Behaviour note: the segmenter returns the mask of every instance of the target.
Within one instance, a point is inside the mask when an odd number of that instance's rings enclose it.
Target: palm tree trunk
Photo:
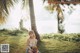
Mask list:
[[[39,42],[40,41],[40,37],[37,31],[36,27],[35,16],[34,11],[33,0],[29,0],[29,3],[30,13],[31,25],[31,29],[35,32],[36,38]]]
[[[59,11],[57,15],[57,19],[58,23],[57,21],[58,25],[58,33],[60,33],[60,30],[59,23],[60,25],[59,20]]]
[[[57,12],[59,13],[57,14],[57,20],[58,20],[58,33],[61,33],[62,34],[64,32],[63,26],[61,25],[63,22],[64,17],[61,8],[60,8],[59,4],[57,5]],[[61,15],[60,15],[61,12]],[[62,16],[61,16],[62,15]]]

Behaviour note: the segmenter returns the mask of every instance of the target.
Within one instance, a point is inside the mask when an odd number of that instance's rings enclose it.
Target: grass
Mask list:
[[[65,41],[61,41],[53,39],[43,39],[40,45],[40,47],[39,47],[42,53],[80,53],[80,44],[79,46],[80,42],[73,42]]]
[[[0,41],[1,39],[0,44],[10,44],[10,53],[25,53],[26,49],[26,39],[27,41],[26,36],[22,35],[24,36],[8,36],[0,37]]]
[[[70,35],[66,34],[65,35],[63,34],[62,36],[61,34],[45,34],[41,36],[41,41],[39,45],[39,49],[41,53],[80,53],[79,49],[80,50],[80,41],[73,41],[76,40],[75,38],[79,37],[79,34],[69,34]],[[18,34],[16,34],[16,36],[15,35],[13,35],[14,32],[11,33],[11,32],[4,32],[2,33],[2,32],[0,32],[0,44],[6,44],[7,43],[10,44],[10,53],[26,53],[26,48],[27,46],[26,45],[27,43],[26,42],[27,42],[27,36],[28,34],[26,32],[23,32],[23,33],[22,32],[21,33],[18,32]],[[70,41],[67,40],[67,39],[70,39]],[[67,37],[66,39],[65,37]],[[73,40],[73,38],[75,39]],[[75,37],[75,38],[74,37]],[[71,38],[71,39],[70,38]],[[71,41],[72,40],[72,41]]]
[[[18,33],[15,35],[14,36],[11,32],[15,33],[12,31],[10,32],[3,33],[5,32],[2,33],[1,31],[2,36],[1,34],[0,37],[0,44],[10,44],[10,53],[26,53],[26,46],[27,34],[28,36],[27,32],[25,33],[26,32],[22,33]]]

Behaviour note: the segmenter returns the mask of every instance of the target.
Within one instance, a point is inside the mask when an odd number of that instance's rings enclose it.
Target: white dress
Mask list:
[[[30,47],[37,46],[37,39],[30,39],[29,41],[29,45]]]
[[[29,46],[27,49],[26,53],[28,53],[29,47],[31,47],[37,46],[37,39],[29,39]]]

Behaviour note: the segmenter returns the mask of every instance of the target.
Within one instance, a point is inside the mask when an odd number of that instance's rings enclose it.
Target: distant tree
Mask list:
[[[21,19],[19,23],[20,25],[20,30],[23,30],[24,26],[23,28],[23,20]]]

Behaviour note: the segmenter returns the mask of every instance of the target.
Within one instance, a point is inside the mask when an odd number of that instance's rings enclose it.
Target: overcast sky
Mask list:
[[[57,33],[57,12],[55,11],[51,14],[50,12],[44,9],[44,6],[48,5],[46,1],[44,4],[43,4],[42,0],[34,0],[34,9],[35,13],[36,21],[37,28],[39,33]],[[31,27],[30,26],[29,11],[30,10],[24,10],[26,9],[22,10],[21,7],[22,3],[21,5],[22,2],[20,1],[19,3],[15,4],[15,7],[10,9],[10,15],[9,15],[7,20],[5,24],[0,25],[0,29],[4,29],[3,28],[14,30],[12,29],[19,29],[19,25],[20,19],[23,19],[24,20],[24,24],[23,22],[25,29],[26,27],[29,31]],[[80,27],[79,29],[80,25],[80,5],[75,5],[77,6],[72,5],[70,5],[74,7],[74,9],[71,9],[71,12],[67,5],[65,5],[60,7],[65,10],[64,11],[64,13],[63,11],[64,17],[65,19],[63,23],[65,26],[65,33],[80,33]]]

